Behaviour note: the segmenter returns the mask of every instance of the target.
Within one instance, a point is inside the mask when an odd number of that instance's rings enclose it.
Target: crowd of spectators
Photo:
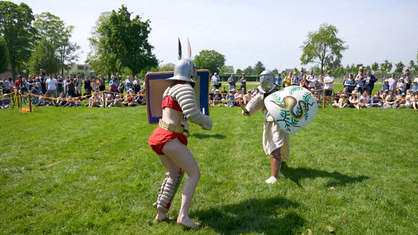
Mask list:
[[[378,80],[369,70],[364,73],[361,66],[357,75],[349,74],[343,83],[344,89],[339,91],[334,92],[333,85],[335,80],[330,71],[327,71],[325,76],[320,75],[318,76],[314,75],[311,69],[307,75],[302,68],[299,74],[294,71],[282,78],[280,72],[276,78],[276,86],[280,87],[293,86],[301,86],[311,91],[317,98],[318,103],[322,102],[326,102],[334,107],[339,108],[353,107],[358,109],[368,107],[396,108],[403,107],[418,109],[418,74],[415,79],[410,75],[408,67],[405,71],[398,79],[393,73],[389,79],[385,79],[381,89],[374,93],[375,85]],[[258,93],[257,87],[247,92],[246,89],[246,80],[244,74],[241,79],[241,87],[237,89],[236,84],[238,81],[233,74],[228,78],[229,89],[228,92],[224,86],[220,92],[221,83],[218,75],[215,72],[211,79],[213,88],[209,93],[209,102],[211,106],[222,106],[233,107],[245,104]],[[321,99],[325,96],[325,100]]]
[[[27,78],[19,76],[14,80],[11,77],[0,80],[0,87],[2,90],[0,98],[0,102],[1,108],[6,108],[11,107],[11,103],[16,90],[22,97],[21,103],[26,104],[29,102],[33,105],[38,106],[50,106],[75,107],[79,106],[96,107],[114,107],[146,105],[145,90],[141,88],[141,82],[136,76],[132,80],[129,75],[125,81],[116,73],[109,81],[109,89],[106,89],[106,79],[102,74],[97,77],[88,77],[83,78],[79,75],[74,76],[70,74],[64,80],[62,76],[46,76],[42,69],[39,76],[33,76],[31,75]],[[31,94],[30,101],[28,94]],[[84,94],[81,93],[84,89]]]

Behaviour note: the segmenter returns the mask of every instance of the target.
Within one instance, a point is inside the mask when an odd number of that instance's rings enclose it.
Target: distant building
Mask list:
[[[94,70],[92,70],[88,64],[76,64],[74,63],[69,71],[70,73],[75,74],[79,74],[88,75],[86,76],[94,75]]]

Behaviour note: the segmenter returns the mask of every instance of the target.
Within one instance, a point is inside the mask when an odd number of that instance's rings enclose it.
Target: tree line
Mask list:
[[[75,26],[68,26],[58,17],[48,12],[44,12],[38,15],[33,15],[32,10],[27,4],[23,3],[18,5],[9,1],[0,1],[0,74],[11,67],[13,77],[23,73],[38,74],[40,68],[48,74],[64,74],[79,57],[77,53],[80,48],[76,43],[70,41]],[[138,15],[134,16],[123,4],[117,11],[105,12],[100,14],[89,39],[90,51],[85,62],[90,65],[94,72],[108,75],[121,73],[144,76],[146,71],[174,71],[174,63],[160,64],[152,51],[154,47],[148,42],[148,36],[151,31],[150,20],[144,20]],[[322,24],[318,30],[308,33],[307,38],[301,47],[302,53],[300,60],[302,65],[314,63],[313,69],[315,74],[324,74],[324,71],[331,70],[335,76],[344,76],[351,73],[356,74],[360,66],[385,78],[395,68],[394,73],[400,74],[406,65],[401,62],[394,64],[386,60],[381,63],[376,62],[371,65],[356,64],[341,66],[342,53],[349,48],[345,41],[338,37],[338,30],[334,25]],[[194,57],[194,61],[198,68],[207,69],[212,73],[258,75],[266,68],[260,60],[253,66],[235,70],[232,65],[225,65],[226,56],[213,50],[202,50]],[[418,73],[418,67],[412,59],[408,65],[412,73]],[[272,71],[278,73],[283,72],[276,68]],[[298,68],[293,69],[298,72]]]

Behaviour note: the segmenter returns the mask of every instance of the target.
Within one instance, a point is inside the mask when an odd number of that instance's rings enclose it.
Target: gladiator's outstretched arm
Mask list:
[[[244,115],[251,116],[255,114],[256,112],[262,108],[264,104],[263,100],[263,96],[262,94],[258,94],[253,98],[252,98],[246,106],[246,111],[242,110],[244,111],[242,112]]]
[[[185,117],[190,121],[199,125],[204,129],[208,130],[212,129],[212,121],[210,117],[206,115],[202,114],[198,108],[195,97],[194,89],[192,88],[190,84],[178,84],[170,89],[169,95],[174,99],[177,100],[182,110]]]

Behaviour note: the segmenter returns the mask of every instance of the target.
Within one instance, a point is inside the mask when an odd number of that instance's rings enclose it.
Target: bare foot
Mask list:
[[[168,218],[166,214],[162,212],[158,212],[158,213],[155,218],[155,220],[159,222],[165,220],[169,219]]]
[[[177,221],[178,224],[183,226],[187,228],[197,228],[201,225],[198,223],[193,222],[190,218],[186,218],[182,219],[179,218]]]

